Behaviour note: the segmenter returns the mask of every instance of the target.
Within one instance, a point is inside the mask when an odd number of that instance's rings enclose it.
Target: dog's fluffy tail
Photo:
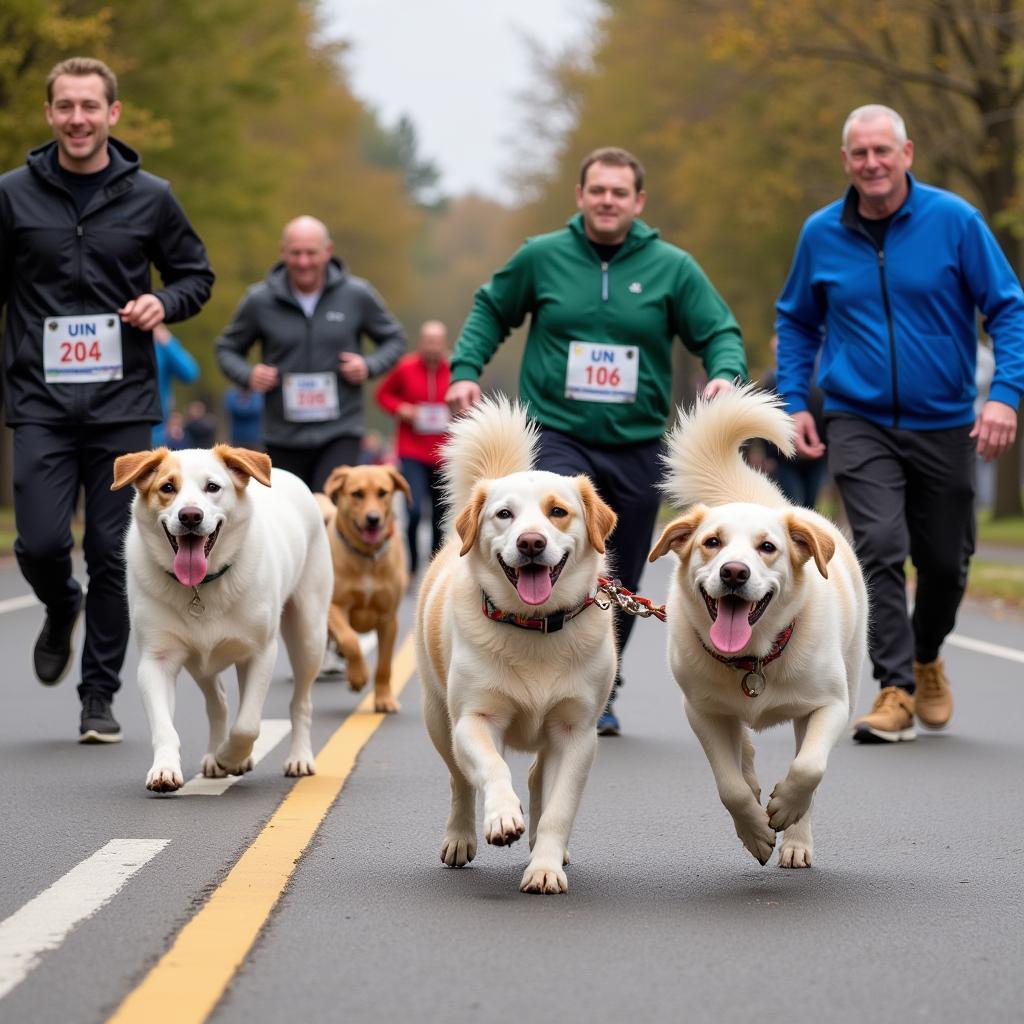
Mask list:
[[[524,405],[499,394],[492,397],[485,397],[463,416],[452,423],[449,436],[442,448],[442,471],[446,503],[449,510],[458,510],[468,503],[473,487],[481,480],[492,479],[532,469],[539,438],[539,428],[529,420]]]
[[[747,502],[775,507],[787,504],[782,492],[765,474],[747,464],[739,447],[749,439],[762,438],[774,444],[787,456],[793,453],[794,423],[781,407],[781,401],[774,395],[748,384],[710,399],[698,398],[688,413],[680,409],[680,417],[669,437],[664,462],[667,470],[661,488],[669,499],[684,508],[696,503],[715,505],[733,502]]]

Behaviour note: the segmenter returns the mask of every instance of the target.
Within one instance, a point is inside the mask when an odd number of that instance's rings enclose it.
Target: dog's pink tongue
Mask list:
[[[520,568],[517,585],[517,591],[520,598],[526,603],[532,605],[540,605],[549,599],[552,589],[549,567],[533,564],[528,564]]]
[[[206,538],[193,535],[186,535],[177,538],[178,548],[174,560],[174,573],[179,582],[187,586],[196,586],[204,579],[207,573],[207,561],[204,549]]]
[[[718,600],[718,614],[710,630],[710,638],[715,647],[722,653],[734,653],[742,649],[750,640],[752,632],[748,619],[750,604],[736,597],[724,596]]]

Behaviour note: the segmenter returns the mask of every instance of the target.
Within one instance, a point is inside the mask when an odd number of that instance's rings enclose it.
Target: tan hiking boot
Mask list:
[[[914,719],[915,698],[903,689],[892,685],[880,690],[870,713],[856,720],[853,725],[853,740],[864,743],[879,743],[915,740]]]
[[[922,663],[915,661],[913,666],[916,685],[915,700],[915,713],[921,724],[930,729],[942,729],[947,725],[951,717],[953,708],[953,698],[942,660],[937,659],[928,663]]]

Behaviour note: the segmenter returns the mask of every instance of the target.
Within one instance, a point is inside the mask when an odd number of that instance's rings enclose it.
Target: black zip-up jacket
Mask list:
[[[112,137],[108,141],[112,167],[108,178],[80,215],[58,172],[55,141],[29,152],[26,166],[0,176],[0,306],[6,306],[3,359],[5,420],[11,426],[28,423],[69,426],[161,421],[152,333],[121,323],[123,374],[122,380],[77,384],[46,383],[43,366],[43,330],[46,317],[113,312],[144,293],[154,293],[164,305],[166,322],[180,321],[196,314],[209,297],[214,278],[204,247],[166,181],[141,170],[138,154]],[[152,288],[151,265],[160,273],[162,288]]]
[[[339,373],[339,354],[346,351],[360,354],[365,359],[370,379],[389,371],[408,347],[404,332],[375,289],[366,280],[349,274],[340,260],[333,256],[326,267],[326,281],[311,319],[307,317],[290,290],[286,266],[281,261],[271,268],[265,279],[249,288],[216,344],[216,356],[223,373],[239,386],[247,386],[252,367],[247,358],[252,346],[260,344],[260,361],[278,369],[281,383],[287,373],[332,372],[337,378],[339,418],[316,422],[291,422],[285,419],[282,386],[278,386],[266,394],[263,421],[264,441],[287,447],[320,447],[340,437],[362,437],[364,430],[363,385],[348,384]],[[363,336],[369,337],[376,347],[370,352],[363,352]]]

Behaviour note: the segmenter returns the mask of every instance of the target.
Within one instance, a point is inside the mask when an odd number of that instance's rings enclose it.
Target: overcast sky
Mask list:
[[[510,168],[509,134],[522,125],[518,95],[530,85],[531,63],[523,32],[540,42],[548,53],[588,41],[599,4],[594,0],[320,0],[328,36],[352,43],[346,64],[354,94],[376,107],[390,127],[401,113],[409,114],[416,126],[422,156],[433,161],[443,173],[442,190],[450,195],[472,190],[509,202],[514,197],[503,173]]]

